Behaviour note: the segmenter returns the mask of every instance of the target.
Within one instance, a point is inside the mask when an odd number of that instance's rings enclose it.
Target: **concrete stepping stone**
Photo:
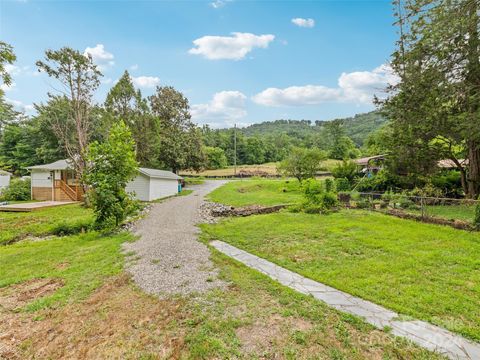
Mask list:
[[[226,255],[266,275],[282,284],[291,288],[303,294],[310,295],[332,307],[340,311],[361,317],[368,323],[380,329],[390,326],[393,335],[406,338],[424,348],[444,355],[451,359],[480,360],[480,344],[473,342],[442,328],[423,321],[415,320],[403,321],[399,320],[399,314],[373,303],[351,295],[321,283],[304,277],[296,273],[221,241],[213,241],[209,243],[216,249]]]

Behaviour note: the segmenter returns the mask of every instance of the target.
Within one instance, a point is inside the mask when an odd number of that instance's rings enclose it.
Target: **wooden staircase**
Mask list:
[[[60,189],[70,200],[75,201],[81,201],[83,197],[84,193],[82,188],[79,186],[72,186],[68,185],[65,181],[60,179],[56,179],[55,182],[55,187],[56,189]]]

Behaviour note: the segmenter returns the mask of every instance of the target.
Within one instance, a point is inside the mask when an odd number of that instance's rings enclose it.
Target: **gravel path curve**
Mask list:
[[[210,252],[206,246],[197,241],[199,230],[195,225],[200,222],[199,208],[206,194],[225,183],[224,181],[206,181],[203,185],[191,186],[194,191],[191,195],[171,198],[160,203],[154,204],[147,216],[135,225],[134,233],[140,237],[137,241],[124,244],[124,250],[128,255],[126,268],[138,286],[148,293],[157,295],[186,294],[205,291],[216,287],[220,287],[225,284],[217,278],[217,272],[210,260]]]

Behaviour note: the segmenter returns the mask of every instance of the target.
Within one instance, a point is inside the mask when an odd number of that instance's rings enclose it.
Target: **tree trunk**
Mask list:
[[[465,166],[460,163],[457,158],[456,158],[452,156],[452,157],[449,158],[454,162],[457,167],[458,171],[460,172],[461,180],[461,185],[463,190],[465,194],[468,194],[469,188],[468,190],[467,173],[465,167]]]
[[[467,180],[468,184],[468,188],[467,197],[475,199],[480,195],[480,144],[474,141],[468,141],[468,175]]]

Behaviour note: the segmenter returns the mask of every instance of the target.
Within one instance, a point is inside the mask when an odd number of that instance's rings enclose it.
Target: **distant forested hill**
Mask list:
[[[303,140],[321,131],[328,121],[292,120],[277,120],[252,125],[239,130],[246,136],[261,136],[276,135],[285,133],[291,137],[299,140]],[[358,114],[353,117],[343,118],[344,128],[346,133],[358,146],[362,146],[368,135],[375,131],[388,121],[377,112],[368,112],[370,113]]]

